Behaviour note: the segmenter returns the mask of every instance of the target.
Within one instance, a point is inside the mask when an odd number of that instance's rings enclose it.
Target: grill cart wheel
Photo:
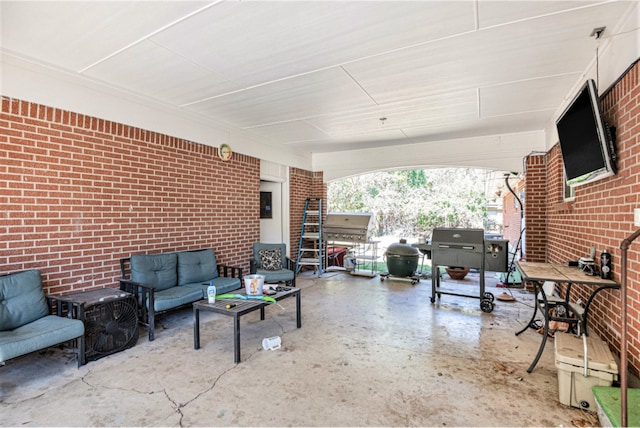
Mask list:
[[[485,292],[483,296],[483,297],[485,300],[489,300],[490,302],[494,302],[495,298],[493,294],[490,292]]]
[[[482,311],[486,313],[490,313],[492,312],[494,308],[494,304],[491,301],[483,299],[482,301],[481,299],[480,307]]]

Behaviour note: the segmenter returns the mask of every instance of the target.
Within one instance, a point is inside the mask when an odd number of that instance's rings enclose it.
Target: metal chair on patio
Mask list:
[[[284,282],[290,286],[295,287],[295,262],[286,256],[286,247],[284,243],[280,244],[253,243],[252,259],[250,261],[250,274],[257,274],[265,276],[265,283],[275,283]]]

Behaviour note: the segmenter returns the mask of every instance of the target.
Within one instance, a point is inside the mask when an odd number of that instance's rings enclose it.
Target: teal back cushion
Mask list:
[[[177,286],[177,255],[174,253],[166,254],[132,255],[130,260],[131,270],[131,280],[154,288],[159,291]]]
[[[41,273],[37,270],[30,270],[0,277],[0,331],[12,330],[48,315],[49,311],[45,295],[42,286]]]
[[[214,251],[210,249],[205,250],[178,252],[178,281],[179,285],[201,282],[218,277],[217,264]]]

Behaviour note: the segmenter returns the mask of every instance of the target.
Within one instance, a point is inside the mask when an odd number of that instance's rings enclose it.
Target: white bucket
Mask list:
[[[244,276],[245,288],[247,295],[256,295],[263,296],[263,288],[265,277],[266,276],[254,274],[250,275]]]

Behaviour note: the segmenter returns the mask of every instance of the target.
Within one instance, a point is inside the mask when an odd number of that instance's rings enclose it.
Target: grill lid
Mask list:
[[[482,229],[445,228],[434,228],[432,236],[432,248],[453,248],[471,251],[482,251],[484,246],[484,230]]]
[[[406,239],[401,239],[398,243],[394,243],[389,245],[385,253],[386,256],[406,257],[410,258],[419,256],[419,250],[407,243]]]
[[[367,242],[368,238],[369,226],[372,213],[343,213],[328,213],[323,224],[323,234],[326,240],[332,241],[359,242]]]
[[[368,229],[372,213],[353,213],[337,212],[335,213],[328,213],[324,222],[324,227],[327,228],[356,229]]]
[[[477,268],[484,269],[484,233],[483,229],[441,228],[434,228],[432,238],[432,266],[455,266]]]

